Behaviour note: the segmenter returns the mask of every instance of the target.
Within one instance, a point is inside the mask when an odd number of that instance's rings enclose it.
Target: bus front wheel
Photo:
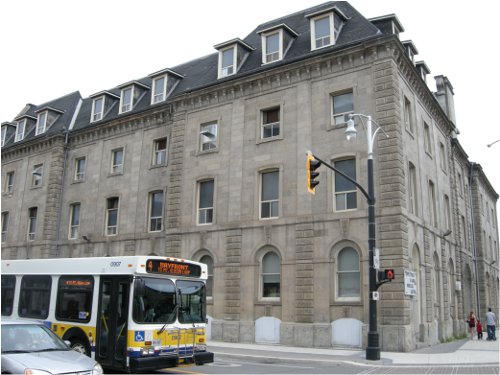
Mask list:
[[[70,340],[71,344],[71,348],[76,351],[80,353],[90,357],[90,351],[86,343],[82,340],[78,338],[71,338]]]

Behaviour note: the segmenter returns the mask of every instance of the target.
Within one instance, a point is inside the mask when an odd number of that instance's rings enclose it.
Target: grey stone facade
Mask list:
[[[333,324],[346,318],[359,323],[361,341],[354,346],[365,346],[368,317],[368,288],[367,203],[358,191],[355,210],[336,211],[334,205],[335,184],[332,174],[321,166],[320,183],[313,197],[306,190],[305,152],[309,150],[331,162],[348,157],[355,158],[357,182],[366,187],[366,142],[359,122],[359,139],[350,144],[344,137],[345,124],[335,125],[332,119],[332,95],[352,90],[355,113],[371,115],[388,136],[378,136],[375,144],[376,238],[381,257],[381,268],[395,268],[396,280],[382,286],[378,308],[380,340],[383,351],[407,351],[464,334],[466,312],[479,309],[483,315],[490,306],[498,313],[499,264],[496,204],[498,196],[477,163],[471,163],[456,138],[452,88],[446,77],[438,76],[438,93],[431,92],[396,34],[381,34],[360,42],[219,82],[173,96],[163,104],[124,116],[70,130],[67,138],[58,134],[2,148],[2,177],[14,170],[16,176],[14,193],[2,195],[2,212],[9,212],[9,223],[1,257],[5,259],[155,254],[199,260],[208,254],[213,260],[213,296],[208,299],[212,338],[232,342],[255,342],[261,318],[273,318],[263,324],[279,323],[279,344],[315,347],[353,344],[335,338]],[[339,252],[348,246],[359,254],[359,297],[340,299],[338,291]],[[270,170],[279,170],[278,218],[260,219],[260,173]],[[261,298],[262,258],[271,249],[280,259],[280,293],[278,298]],[[214,221],[208,225],[197,225],[198,181],[214,179]],[[164,193],[163,230],[156,232],[148,231],[148,195],[156,190]],[[280,136],[267,140],[260,138],[261,111],[273,107],[280,107]],[[200,152],[200,125],[213,121],[218,123],[217,148]],[[119,196],[118,235],[106,236],[106,199]],[[159,167],[151,165],[154,141],[167,137],[167,162]],[[81,203],[79,238],[69,240],[70,204]],[[38,206],[39,218],[35,241],[26,240],[28,207]],[[110,174],[111,153],[118,148],[124,148],[124,173]],[[34,163],[44,162],[43,186],[33,189],[28,178]],[[417,296],[405,295],[404,269],[416,272]],[[409,207],[409,163],[416,167],[415,209]],[[85,179],[74,181],[74,162],[83,156],[86,160]],[[412,130],[405,123],[406,102],[410,103]],[[426,145],[424,123],[430,127],[430,145]],[[434,198],[429,197],[430,181],[434,189]]]

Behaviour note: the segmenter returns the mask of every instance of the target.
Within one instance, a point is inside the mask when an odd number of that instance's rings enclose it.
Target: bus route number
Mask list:
[[[110,266],[113,267],[120,267],[121,263],[121,261],[112,261],[114,262],[110,262]]]

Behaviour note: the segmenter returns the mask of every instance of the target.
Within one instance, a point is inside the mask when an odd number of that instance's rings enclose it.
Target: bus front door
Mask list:
[[[113,368],[122,369],[126,367],[126,349],[128,305],[130,292],[131,278],[122,276],[101,276],[100,281],[99,306],[99,312],[96,336],[96,354],[95,358],[104,368]]]

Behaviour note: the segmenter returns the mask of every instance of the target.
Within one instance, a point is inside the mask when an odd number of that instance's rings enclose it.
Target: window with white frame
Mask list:
[[[44,133],[46,129],[47,119],[48,115],[47,111],[45,111],[38,114],[38,116],[36,126],[36,130],[35,135],[38,135]]]
[[[120,109],[119,114],[124,113],[132,110],[133,104],[133,100],[134,90],[133,86],[129,86],[131,87],[124,88],[121,90],[120,103]]]
[[[199,262],[207,265],[207,274],[206,291],[206,295],[207,299],[212,299],[213,297],[214,274],[214,265],[213,258],[209,255],[204,255],[200,258]]]
[[[311,19],[311,27],[312,31],[311,34],[313,50],[328,46],[334,44],[334,36],[333,13],[329,13],[331,14],[322,15]]]
[[[280,296],[281,263],[280,258],[277,253],[273,251],[269,251],[262,257],[261,268],[261,298],[266,299],[273,299],[278,300]]]
[[[405,127],[409,132],[414,133],[414,129],[413,124],[411,107],[411,103],[405,96],[404,101],[404,119]]]
[[[218,126],[217,122],[212,122],[210,123],[202,124],[200,134],[200,151],[207,151],[212,150],[217,148],[217,131]]]
[[[37,207],[30,207],[28,211],[28,241],[34,241],[35,239],[37,223]]]
[[[152,104],[158,103],[166,100],[166,96],[167,92],[166,93],[167,85],[167,76],[165,75],[163,76],[157,77],[153,79],[153,85],[151,103]]]
[[[261,119],[262,123],[261,128],[261,138],[264,139],[280,136],[280,106],[264,110],[261,111]]]
[[[79,232],[80,212],[81,204],[79,203],[74,203],[70,205],[70,214],[69,235],[69,239],[78,239],[79,237]]]
[[[283,59],[282,58],[283,53],[282,48],[282,29],[268,33],[262,34],[263,56],[263,63],[269,63]]]
[[[39,187],[42,185],[43,169],[43,164],[37,164],[39,165],[35,165],[32,172],[32,187]]]
[[[7,232],[8,228],[9,212],[7,211],[1,213],[1,242],[4,243],[7,241]]]
[[[417,215],[418,214],[417,207],[417,187],[416,168],[410,161],[408,164],[408,191],[409,203],[408,208],[410,213]]]
[[[119,197],[112,197],[107,199],[106,206],[106,235],[109,236],[117,235],[118,224],[119,204]]]
[[[123,173],[124,153],[123,147],[118,149],[112,150],[112,159],[111,172],[112,174],[116,174]]]
[[[84,181],[85,177],[86,159],[85,157],[75,158],[74,178],[74,182],[79,182]]]
[[[332,113],[333,125],[337,125],[344,124],[347,119],[347,115],[354,113],[353,92],[347,92],[345,93],[331,95],[332,101]]]
[[[8,194],[12,194],[13,193],[13,189],[15,173],[14,171],[11,171],[6,173],[5,181],[4,192]]]
[[[219,77],[217,78],[222,78],[236,73],[236,46],[232,46],[230,47],[219,51]]]
[[[26,126],[26,119],[22,119],[17,122],[16,132],[15,137],[15,143],[24,139],[25,130]]]
[[[430,224],[434,226],[437,226],[437,217],[436,200],[434,184],[433,182],[429,180],[428,190],[428,194],[429,214]]]
[[[163,230],[163,213],[164,199],[164,195],[163,191],[156,191],[151,193],[150,192],[149,206],[150,204],[149,211],[149,232],[157,232]]]
[[[431,134],[429,125],[425,122],[424,123],[424,148],[426,152],[430,155],[432,155],[432,149]]]
[[[161,166],[166,165],[167,157],[167,137],[155,140],[154,139],[153,152],[153,166]]]
[[[335,211],[339,211],[352,210],[357,208],[357,189],[354,183],[337,173],[334,173],[334,186],[335,188],[334,193]],[[337,170],[339,170],[351,178],[356,181],[356,158],[351,158],[349,159],[339,160],[335,161],[334,165]]]
[[[337,254],[337,299],[352,300],[360,300],[360,277],[359,254],[353,247],[345,247]]]
[[[95,98],[93,99],[92,112],[91,119],[92,117],[92,122],[98,121],[102,119],[104,115],[104,103],[105,99],[104,96],[100,96],[102,97]]]
[[[275,170],[273,171],[267,171],[261,173],[261,186],[260,219],[266,219],[275,218],[279,217],[279,171]]]
[[[1,129],[1,142],[0,146],[3,147],[5,145],[6,139],[7,130],[7,126],[2,126]]]
[[[198,210],[198,224],[200,225],[213,223],[214,201],[214,180],[212,179],[210,180],[200,181],[199,184]]]

